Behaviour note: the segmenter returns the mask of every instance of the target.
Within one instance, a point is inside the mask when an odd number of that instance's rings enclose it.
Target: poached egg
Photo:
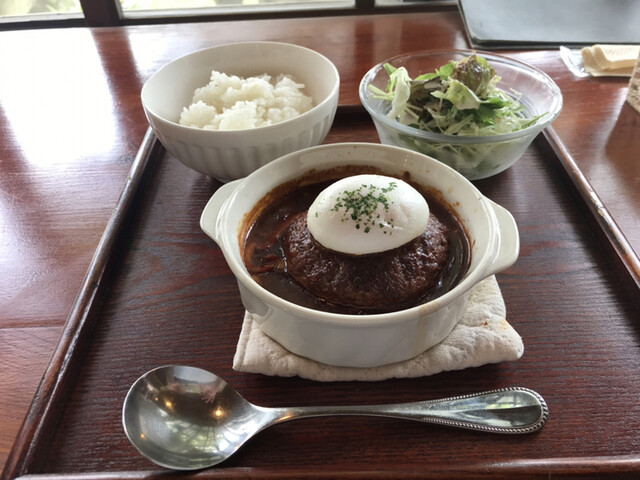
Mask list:
[[[330,185],[319,194],[309,208],[307,215],[307,222],[309,230],[314,239],[326,248],[343,254],[358,255],[378,253],[397,248],[420,236],[425,231],[429,217],[429,207],[424,197],[414,187],[399,179],[382,175],[364,174],[344,178]]]

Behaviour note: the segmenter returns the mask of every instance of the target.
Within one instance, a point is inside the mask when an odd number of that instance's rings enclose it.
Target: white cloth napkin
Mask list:
[[[505,319],[506,308],[496,279],[493,275],[472,288],[462,320],[442,342],[414,358],[398,363],[372,368],[354,368],[329,366],[291,353],[261,331],[253,315],[246,312],[232,367],[238,371],[287,377],[296,376],[318,381],[376,381],[391,378],[402,378],[427,376],[445,371],[462,369],[492,363],[517,360],[522,356],[524,349],[521,337]]]

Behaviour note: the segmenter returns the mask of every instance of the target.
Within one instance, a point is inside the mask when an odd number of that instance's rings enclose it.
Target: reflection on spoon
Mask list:
[[[164,366],[146,373],[135,382],[127,394],[123,408],[123,427],[130,441],[142,454],[155,463],[166,468],[181,470],[193,470],[213,466],[227,459],[255,434],[272,425],[297,418],[337,415],[363,415],[398,418],[504,434],[530,433],[541,429],[548,418],[548,407],[540,395],[528,389],[516,387],[451,398],[399,404],[378,405],[266,408],[250,404],[217,375],[201,369],[187,366]]]

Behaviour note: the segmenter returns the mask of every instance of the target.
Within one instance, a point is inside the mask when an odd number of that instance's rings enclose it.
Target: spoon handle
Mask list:
[[[512,387],[478,393],[441,399],[395,404],[340,406],[297,407],[272,409],[277,417],[273,423],[278,423],[299,418],[340,415],[361,415],[387,417],[432,423],[467,429],[506,434],[518,434],[535,432],[543,427],[549,415],[548,407],[542,396],[532,390],[520,387]]]

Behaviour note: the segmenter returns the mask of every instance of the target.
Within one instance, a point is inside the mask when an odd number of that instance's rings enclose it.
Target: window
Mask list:
[[[35,20],[42,19],[51,19],[57,17],[67,17],[71,15],[81,16],[82,10],[80,0],[2,0],[0,3],[0,18],[11,20],[25,20],[25,17],[30,17]]]
[[[119,0],[123,17],[129,19],[148,17],[188,16],[215,15],[250,13],[299,12],[305,10],[323,10],[339,8],[352,8],[355,4],[355,0]]]
[[[229,7],[249,8],[257,6],[296,6],[304,8],[305,6],[341,3],[353,3],[352,1],[328,0],[120,0],[122,10],[125,15],[133,12],[167,10],[210,9],[221,9]]]
[[[0,29],[30,28],[70,26],[110,26],[151,23],[201,20],[205,21],[253,17],[270,18],[289,16],[334,15],[404,11],[408,9],[425,10],[447,6],[455,10],[457,4],[456,0],[0,0]]]

